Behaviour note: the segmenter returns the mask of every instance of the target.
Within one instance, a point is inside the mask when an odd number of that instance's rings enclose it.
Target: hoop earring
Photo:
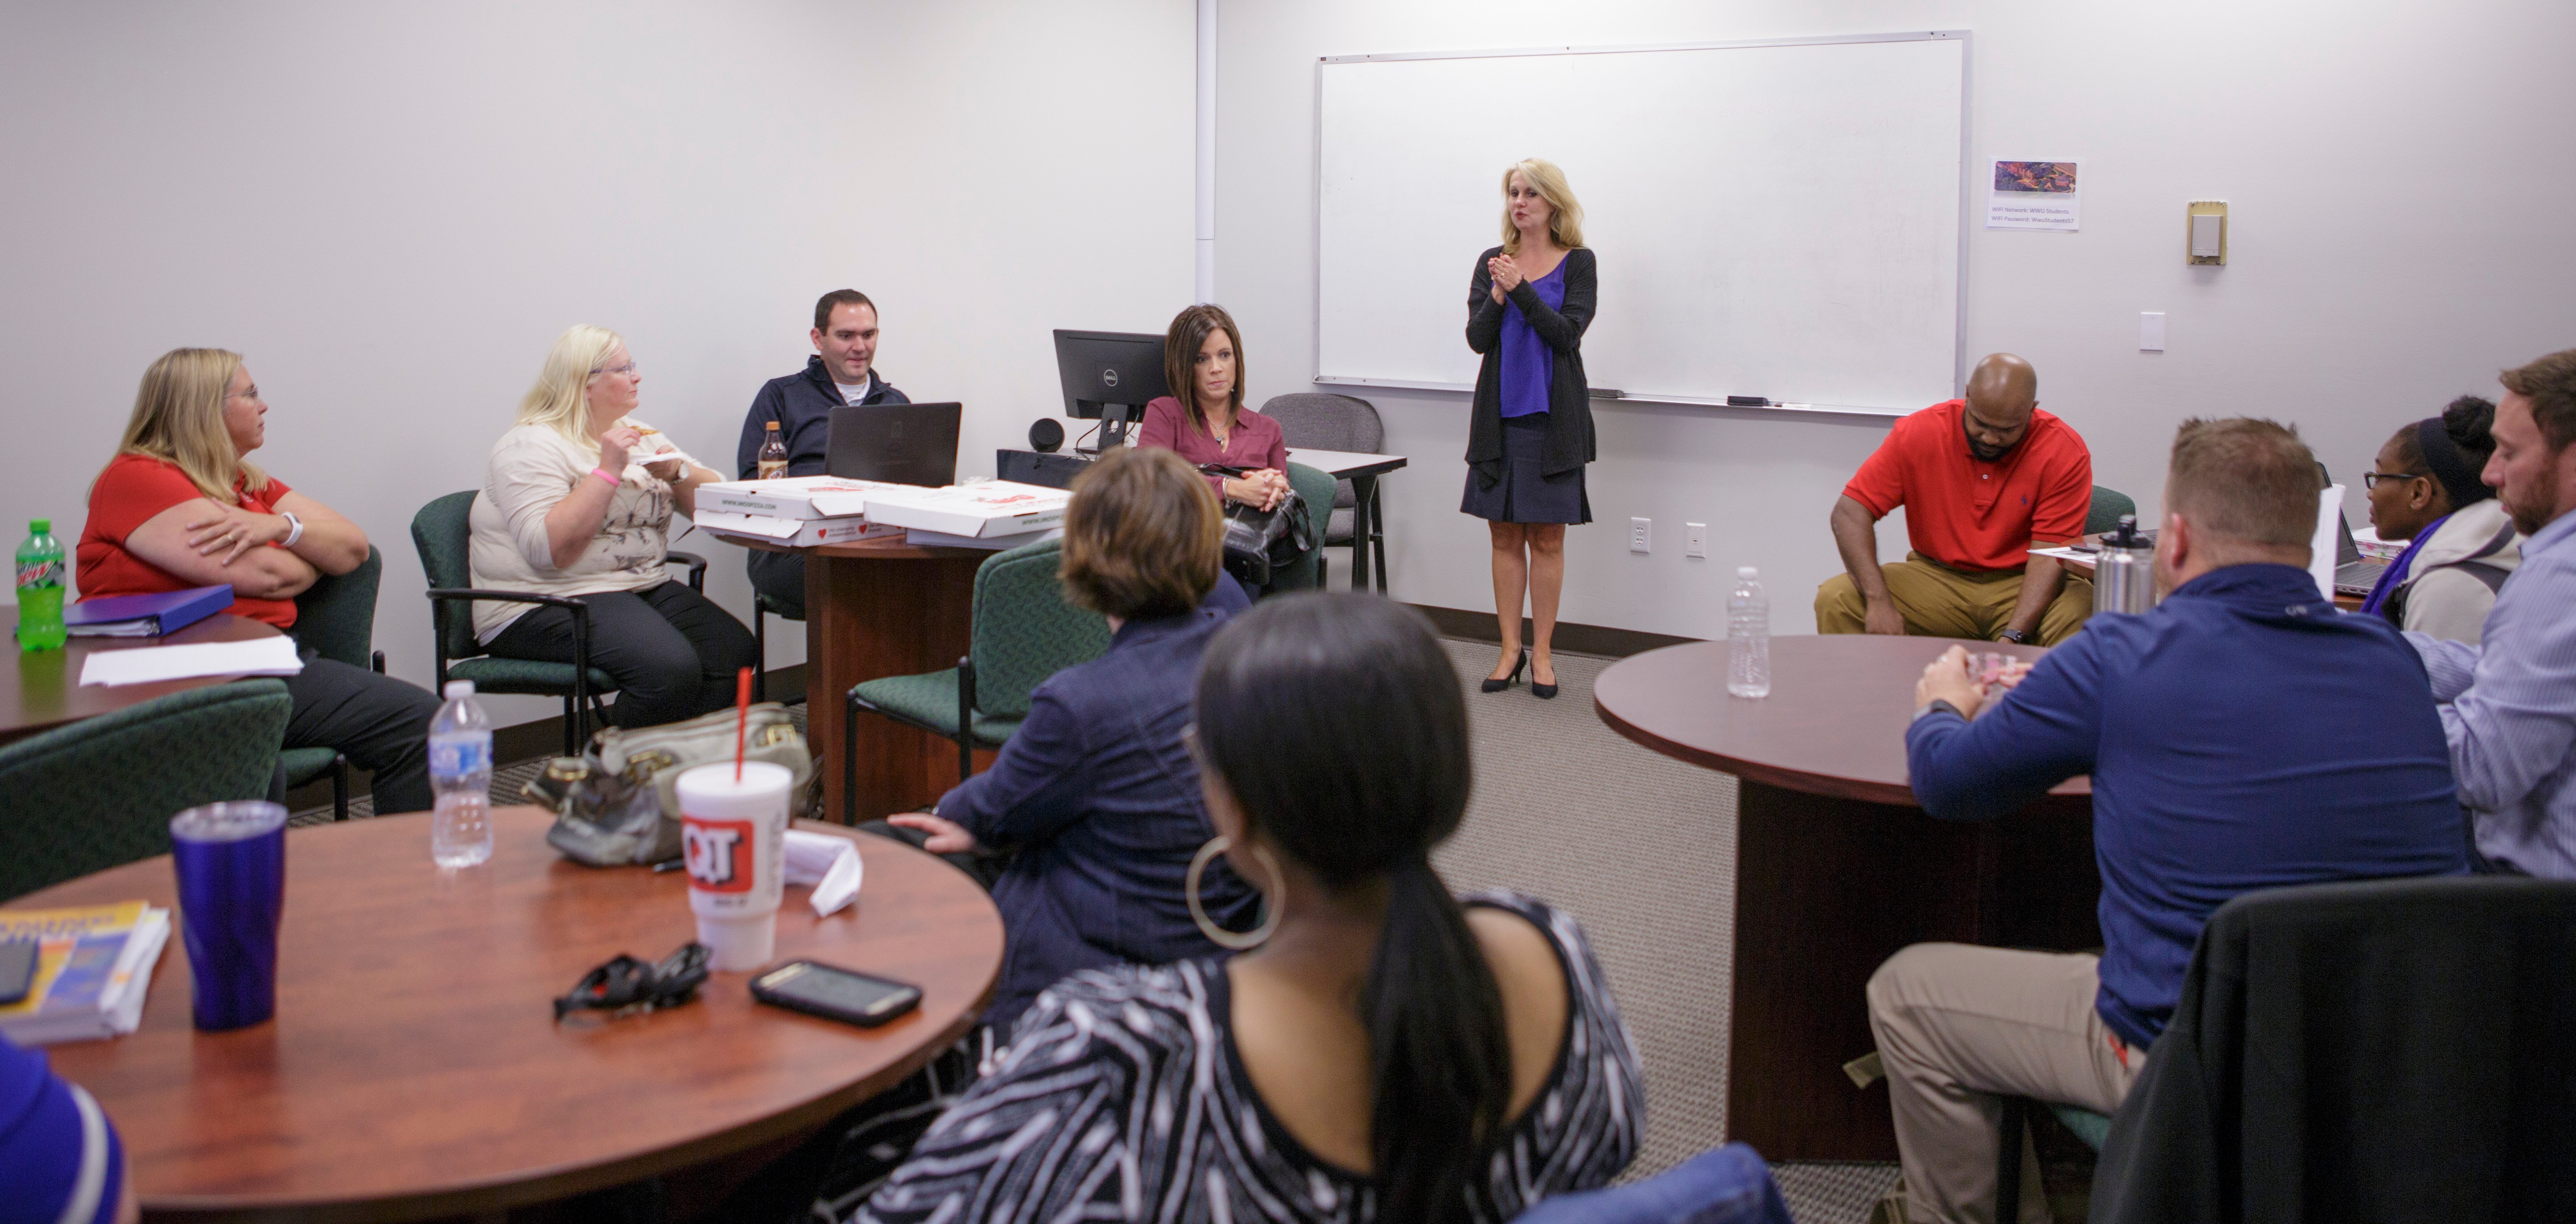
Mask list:
[[[1189,912],[1201,933],[1213,943],[1233,951],[1245,951],[1259,946],[1275,934],[1284,908],[1284,900],[1265,900],[1263,921],[1253,932],[1239,933],[1227,930],[1211,920],[1202,906],[1199,893],[1203,872],[1213,858],[1231,848],[1230,839],[1220,834],[1203,845],[1194,856],[1185,879],[1185,898]],[[1274,857],[1263,847],[1254,846],[1251,851],[1271,876],[1278,893],[1284,897],[1285,886],[1284,877]]]

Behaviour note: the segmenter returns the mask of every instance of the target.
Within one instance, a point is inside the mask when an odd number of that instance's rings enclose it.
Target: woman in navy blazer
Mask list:
[[[1069,600],[1105,615],[1114,633],[1104,657],[1066,669],[1035,689],[1030,713],[988,770],[947,793],[932,813],[894,815],[888,822],[927,834],[924,847],[936,853],[1007,852],[1010,857],[991,889],[1005,922],[1005,963],[985,1021],[1004,1034],[1040,991],[1076,970],[1130,963],[1156,964],[1223,954],[1195,925],[1182,886],[1194,853],[1215,835],[1203,807],[1197,772],[1184,745],[1198,661],[1218,626],[1249,605],[1237,583],[1221,582],[1222,520],[1215,495],[1190,464],[1170,450],[1119,447],[1078,477],[1065,522],[1062,575]],[[1208,873],[1200,894],[1215,921],[1230,930],[1251,929],[1257,892],[1222,865]]]

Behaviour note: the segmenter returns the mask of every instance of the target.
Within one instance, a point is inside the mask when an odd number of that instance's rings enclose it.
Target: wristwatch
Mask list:
[[[1997,640],[2009,642],[2016,644],[2029,644],[2030,639],[2028,634],[2020,630],[2014,629],[2007,629],[1998,635]]]
[[[290,511],[281,511],[279,515],[289,523],[290,531],[281,542],[281,546],[291,548],[299,541],[305,530],[305,526],[299,516]]]

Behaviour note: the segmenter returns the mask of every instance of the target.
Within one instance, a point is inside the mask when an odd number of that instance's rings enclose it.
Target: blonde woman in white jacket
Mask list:
[[[2464,395],[2447,407],[2442,415],[2404,426],[2379,450],[2374,470],[2365,476],[2372,525],[2382,541],[2412,541],[2408,550],[2392,563],[2363,605],[2363,612],[2381,615],[2402,628],[2473,645],[2480,643],[2483,623],[2501,585],[2519,563],[2520,539],[2504,509],[2478,477],[2495,447],[2489,431],[2496,408],[2488,400]]]

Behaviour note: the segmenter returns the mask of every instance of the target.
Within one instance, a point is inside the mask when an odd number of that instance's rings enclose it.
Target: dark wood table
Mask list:
[[[846,694],[857,683],[882,677],[928,673],[953,668],[969,651],[975,574],[983,561],[996,554],[985,549],[914,547],[896,537],[793,550],[735,540],[745,546],[806,554],[808,742],[823,780],[824,809],[830,819],[850,824],[929,806],[959,781],[955,742],[865,713],[856,722],[856,812],[845,810],[841,783]],[[979,749],[975,767],[988,766],[993,754]]]
[[[148,684],[116,686],[83,686],[78,682],[87,657],[95,652],[153,646],[251,640],[282,634],[267,623],[222,612],[160,638],[72,637],[64,650],[27,653],[19,651],[13,636],[0,641],[15,661],[15,685],[0,685],[0,744],[77,721],[120,710],[157,697],[239,679],[238,675],[202,677]],[[0,612],[13,631],[18,611],[13,606]]]
[[[857,811],[845,810],[842,780],[843,730],[848,690],[864,680],[935,672],[955,667],[970,649],[974,575],[993,550],[913,546],[893,537],[798,549],[721,534],[718,538],[754,550],[802,553],[806,559],[806,672],[807,738],[822,785],[824,811],[831,820],[847,825],[929,806],[958,782],[956,745],[950,741],[878,716],[862,715],[855,723]],[[975,754],[976,769],[989,765],[994,753],[979,748]]]
[[[801,887],[789,887],[777,928],[777,960],[806,957],[921,985],[926,997],[916,1013],[870,1030],[754,1004],[742,973],[713,974],[696,1003],[615,1021],[590,1012],[556,1024],[549,1004],[592,967],[622,952],[656,960],[695,936],[682,873],[578,867],[545,845],[546,812],[515,806],[496,811],[496,854],[486,866],[444,874],[429,863],[426,814],[291,829],[277,1018],[222,1035],[193,1030],[187,956],[176,932],[160,961],[140,1031],[120,1039],[51,1047],[52,1066],[97,1097],[122,1133],[137,1193],[150,1220],[410,1220],[501,1212],[639,1178],[676,1173],[797,1137],[912,1073],[966,1032],[991,995],[1002,952],[1001,919],[983,889],[944,861],[886,839],[808,824],[858,841],[867,873],[858,903],[817,920]],[[10,903],[19,908],[174,898],[171,861],[163,856],[62,884]]]
[[[1784,636],[1772,640],[1773,689],[1766,699],[1738,699],[1726,693],[1724,642],[1691,643],[1640,654],[1610,667],[1595,684],[1596,712],[1609,726],[1648,748],[1740,779],[1727,1137],[1752,1143],[1769,1160],[1895,1160],[1897,1154],[1885,1087],[1856,1090],[1840,1065],[1874,1049],[1863,989],[1878,965],[1905,945],[1930,940],[2070,950],[2099,946],[2089,779],[2071,780],[2031,807],[1991,823],[1936,822],[1921,811],[1908,786],[1904,740],[1921,666],[1951,645],[2036,659],[2037,648],[1926,637]]]

